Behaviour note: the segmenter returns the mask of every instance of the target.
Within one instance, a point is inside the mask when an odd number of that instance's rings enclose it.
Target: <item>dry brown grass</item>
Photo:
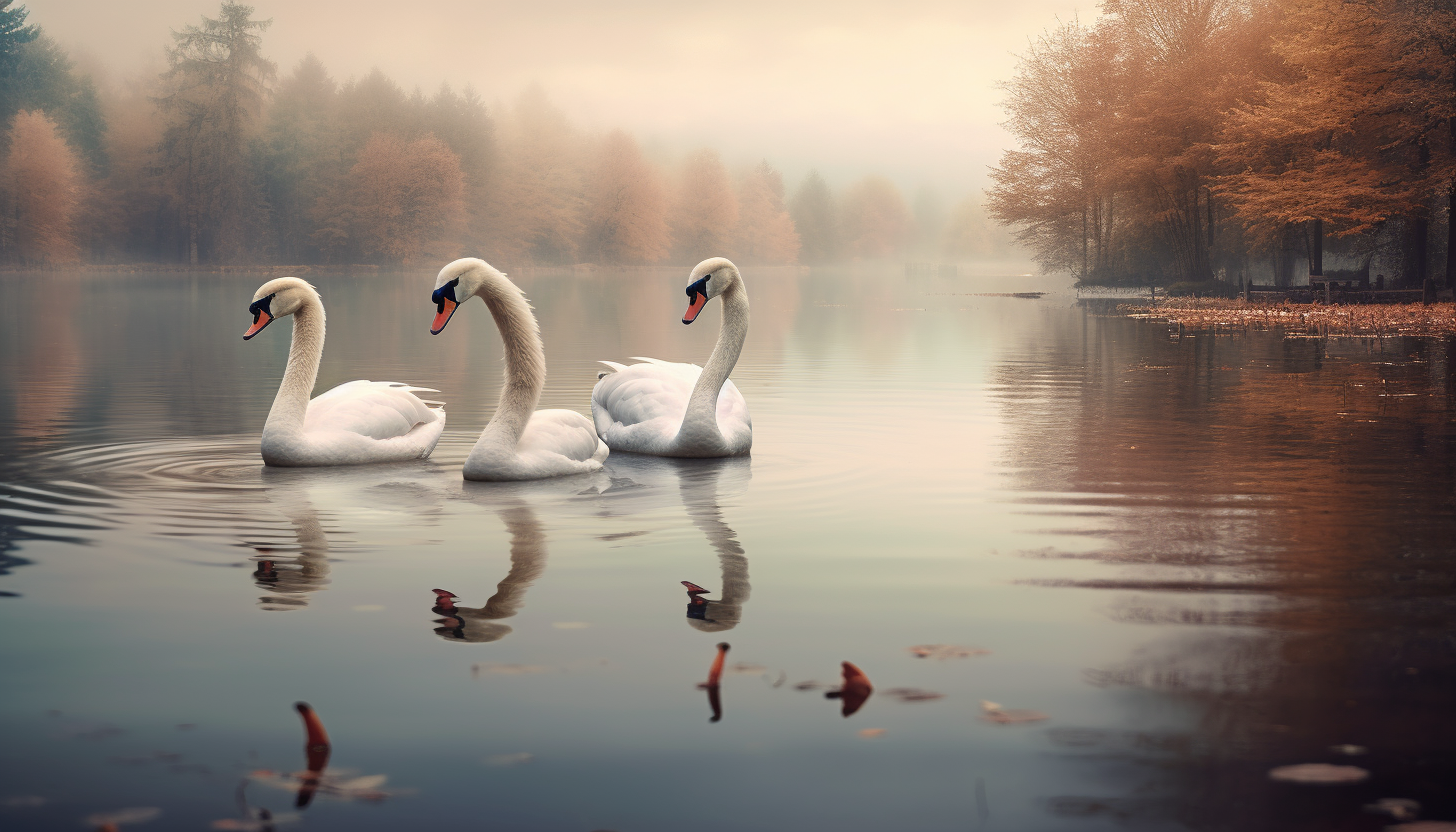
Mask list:
[[[1270,304],[1224,299],[1169,298],[1150,304],[1131,304],[1118,307],[1133,317],[1161,320],[1195,331],[1234,332],[1252,329],[1282,329],[1288,336],[1435,336],[1456,335],[1456,304],[1446,302],[1427,306],[1420,304],[1338,305],[1294,304],[1286,303]]]

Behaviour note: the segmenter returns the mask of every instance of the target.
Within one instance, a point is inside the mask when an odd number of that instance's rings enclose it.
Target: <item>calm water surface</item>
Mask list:
[[[1270,333],[1177,339],[1163,326],[1098,314],[1052,278],[931,278],[879,273],[747,271],[753,329],[734,378],[752,407],[756,441],[751,459],[683,462],[614,455],[601,474],[523,485],[464,484],[458,470],[500,392],[500,340],[482,304],[469,305],[440,337],[429,336],[431,271],[319,280],[330,323],[318,390],[359,377],[438,387],[450,413],[446,436],[428,462],[331,470],[264,470],[256,440],[287,358],[288,322],[242,342],[257,276],[9,275],[0,280],[0,828],[74,830],[92,814],[154,807],[135,829],[246,828],[261,808],[307,829],[702,830],[1377,830],[1394,821],[1361,809],[1382,796],[1419,799],[1423,818],[1456,819],[1456,577],[1452,342],[1411,339],[1319,340]],[[719,320],[715,304],[693,328],[680,325],[683,273],[539,275],[521,279],[541,318],[551,373],[541,406],[587,410],[598,359],[706,360]],[[297,700],[313,704],[334,741],[323,789],[300,810],[288,775],[306,768]],[[1271,767],[1316,762],[1363,766],[1372,776],[1358,785],[1316,787],[1270,781]],[[849,719],[825,695],[846,659],[865,670],[877,690]],[[720,640],[732,644],[716,722],[702,683]],[[1046,720],[1002,725],[982,718],[982,700],[1045,713]],[[712,589],[703,619],[689,617],[683,579]],[[908,648],[932,643],[966,648],[969,657],[917,658]],[[459,614],[435,611],[434,587],[458,594]],[[1040,300],[987,293],[1050,289]]]

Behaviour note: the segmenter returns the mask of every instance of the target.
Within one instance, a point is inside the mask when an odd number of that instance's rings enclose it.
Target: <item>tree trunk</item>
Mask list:
[[[1456,290],[1456,180],[1453,180],[1448,190],[1447,240],[1445,272],[1445,286]],[[1456,134],[1456,119],[1453,119],[1453,134]]]
[[[1422,286],[1427,276],[1426,266],[1428,249],[1428,221],[1425,216],[1407,218],[1402,256],[1402,282],[1405,286],[1413,288]]]
[[[1310,275],[1320,276],[1324,274],[1322,258],[1323,244],[1323,228],[1321,219],[1315,219],[1309,222],[1307,230],[1307,252]]]

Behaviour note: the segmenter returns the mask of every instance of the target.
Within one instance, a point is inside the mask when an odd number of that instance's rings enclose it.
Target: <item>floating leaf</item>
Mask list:
[[[1269,778],[1280,781],[1309,784],[1327,784],[1332,785],[1362,782],[1369,777],[1369,772],[1362,768],[1354,766],[1335,765],[1320,763],[1310,763],[1278,767],[1269,771]]]
[[[1383,798],[1364,806],[1365,810],[1372,813],[1387,815],[1397,820],[1412,820],[1418,815],[1421,807],[1419,802],[1411,799],[1401,798]]]
[[[886,733],[886,729],[880,728],[867,728],[857,731],[859,737],[866,738],[877,738],[882,736]]]
[[[1012,724],[1041,721],[1049,719],[1048,715],[1039,711],[1024,709],[1006,709],[997,703],[982,699],[981,704],[983,711],[981,718],[986,721],[994,722],[1000,724]]]
[[[928,644],[914,646],[906,649],[917,658],[930,658],[941,660],[964,658],[990,654],[990,650],[980,648],[943,644]]]
[[[884,695],[892,697],[904,702],[918,702],[938,700],[944,698],[944,694],[932,691],[914,688],[896,688],[884,692]]]
[[[103,826],[108,824],[117,825],[140,823],[153,820],[162,815],[162,809],[155,807],[135,807],[90,815],[85,819],[86,824],[93,826]]]

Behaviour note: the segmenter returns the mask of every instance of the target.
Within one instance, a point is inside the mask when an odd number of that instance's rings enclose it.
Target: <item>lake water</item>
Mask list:
[[[1379,830],[1394,820],[1361,808],[1382,797],[1420,800],[1422,818],[1456,820],[1456,347],[1450,341],[1283,338],[1278,332],[1195,338],[1083,306],[1060,278],[936,277],[862,271],[744,271],[753,309],[750,339],[733,377],[751,407],[756,438],[750,459],[675,462],[614,454],[601,474],[521,485],[462,483],[458,470],[500,391],[500,341],[483,305],[471,302],[440,337],[430,337],[432,269],[407,274],[317,278],[330,323],[318,390],[360,377],[437,387],[449,413],[445,438],[427,462],[330,470],[265,470],[256,441],[285,364],[290,322],[242,342],[257,275],[8,275],[0,283],[0,828],[69,831],[119,810],[126,830],[256,828],[259,810],[306,829],[699,830]],[[537,275],[521,278],[542,323],[550,374],[541,406],[588,410],[599,359],[705,360],[717,331],[719,304],[682,326],[684,271]],[[333,740],[329,771],[302,809],[292,774],[307,769],[297,700],[311,703]],[[1359,784],[1316,786],[1270,780],[1270,769],[1304,762],[1359,766],[1371,774]],[[852,717],[824,696],[847,659],[865,671],[876,691]],[[732,645],[716,704],[701,688],[720,640]],[[1047,718],[1005,723],[986,719],[982,699]],[[435,611],[435,587],[459,595],[460,615]],[[682,580],[711,590],[693,619]],[[918,645],[951,645],[950,656],[916,657]],[[1048,290],[1039,300],[995,295]]]

